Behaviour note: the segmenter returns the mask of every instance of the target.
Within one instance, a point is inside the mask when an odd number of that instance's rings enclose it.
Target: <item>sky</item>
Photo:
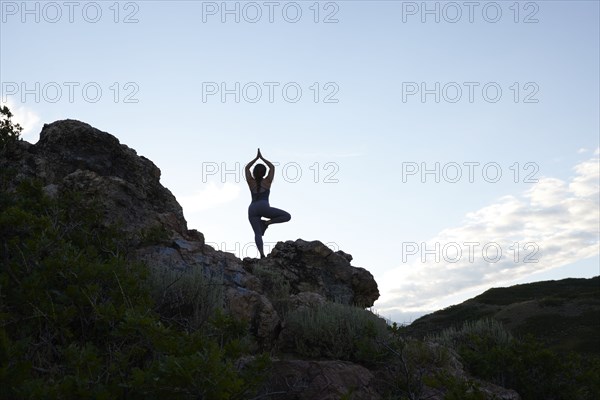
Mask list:
[[[258,256],[246,211],[251,197],[243,175],[244,165],[255,157],[257,149],[277,166],[269,203],[292,214],[291,222],[270,227],[264,238],[267,254],[279,240],[317,240],[353,256],[352,265],[369,269],[378,283],[381,296],[372,309],[389,320],[407,324],[423,314],[464,301],[490,288],[543,280],[600,275],[599,114],[599,1],[259,1],[255,2],[151,1],[0,1],[0,103],[8,105],[23,128],[23,138],[35,144],[43,124],[67,118],[80,120],[109,133],[155,163],[162,170],[161,183],[172,191],[182,206],[189,228],[201,231],[209,245],[242,257]]]

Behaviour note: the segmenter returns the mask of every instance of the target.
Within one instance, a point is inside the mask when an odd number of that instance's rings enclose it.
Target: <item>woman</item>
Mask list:
[[[263,157],[258,149],[257,156],[249,163],[245,166],[245,176],[251,192],[252,201],[248,208],[248,217],[255,234],[255,242],[260,254],[261,258],[265,257],[263,250],[263,242],[262,237],[267,228],[270,224],[286,222],[291,219],[291,215],[286,211],[269,206],[269,199],[270,189],[274,175],[275,167],[272,163]],[[260,159],[265,162],[269,168],[269,172],[265,177],[266,169],[264,164],[258,164],[254,167],[252,175],[250,171],[251,166]],[[261,217],[270,218],[264,221]]]

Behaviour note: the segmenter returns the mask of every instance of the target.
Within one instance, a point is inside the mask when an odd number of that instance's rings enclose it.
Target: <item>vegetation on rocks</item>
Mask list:
[[[162,304],[155,301],[152,273],[146,265],[128,259],[128,239],[117,230],[98,225],[98,214],[93,208],[82,208],[78,193],[62,193],[55,199],[47,198],[38,182],[21,183],[16,192],[7,192],[4,187],[0,193],[0,240],[2,247],[0,278],[0,384],[4,398],[95,398],[99,399],[170,398],[242,399],[252,397],[268,364],[268,358],[258,357],[244,369],[237,369],[236,362],[244,351],[245,329],[233,329],[237,323],[226,315],[213,312],[206,319],[206,330],[187,329],[196,325],[197,319],[186,325],[158,313]],[[176,285],[175,296],[196,296],[188,291],[199,283],[187,278]],[[203,314],[200,305],[192,315]]]
[[[524,400],[582,399],[595,399],[600,391],[600,359],[593,356],[586,356],[573,352],[561,354],[549,349],[531,335],[515,337],[498,321],[491,319],[484,319],[476,321],[466,321],[460,329],[450,328],[432,336],[431,340],[435,341],[455,350],[459,355],[467,370],[477,377],[504,387],[515,389]]]
[[[173,195],[159,183],[160,169],[109,134],[78,121],[64,120],[44,126],[37,145],[20,141],[20,127],[11,121],[12,113],[4,106],[0,123],[0,398],[15,399],[91,398],[96,399],[239,399],[468,400],[491,399],[516,400],[591,399],[600,392],[599,359],[585,350],[597,343],[597,281],[513,288],[511,292],[492,290],[465,307],[450,307],[407,327],[391,326],[368,309],[379,296],[377,284],[368,270],[351,265],[352,255],[339,251],[334,252],[319,241],[292,240],[278,243],[266,259],[244,259],[206,246],[202,233],[188,229],[180,206]],[[549,311],[563,314],[575,327],[548,320]],[[575,341],[559,340],[565,332],[575,333]],[[530,310],[547,312],[527,315]]]

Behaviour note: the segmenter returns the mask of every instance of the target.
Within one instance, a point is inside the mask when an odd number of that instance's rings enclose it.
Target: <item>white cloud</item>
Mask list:
[[[191,195],[178,197],[178,199],[183,208],[184,212],[188,213],[192,213],[208,209],[214,208],[234,200],[238,197],[241,191],[241,186],[228,182],[218,186],[215,182],[210,182],[202,189],[197,191]]]
[[[32,142],[36,142],[40,131],[41,131],[41,124],[39,115],[30,109],[22,105],[18,105],[8,97],[7,101],[0,103],[0,106],[7,106],[13,115],[12,119],[13,123],[18,123],[23,129],[21,135],[22,139]]]
[[[426,242],[425,248],[420,243],[416,255],[406,259],[407,263],[387,273],[380,282],[381,297],[375,307],[383,314],[403,315],[407,313],[435,309],[449,305],[447,300],[458,294],[510,282],[539,272],[556,268],[598,255],[599,251],[600,197],[600,166],[597,150],[594,158],[577,164],[573,169],[576,174],[567,182],[554,178],[542,178],[528,190],[519,196],[503,196],[492,204],[467,214],[462,226],[445,229]],[[436,242],[439,247],[439,262],[434,261],[434,254],[424,254],[423,249],[436,249]],[[497,247],[502,251],[502,257],[495,261]],[[458,258],[457,247],[461,252],[460,260],[451,262]],[[478,245],[465,245],[466,242],[477,242]],[[483,251],[484,245],[488,245],[487,253]]]
[[[598,158],[595,158],[579,164],[575,168],[577,175],[573,181],[569,185],[569,190],[576,194],[579,197],[586,197],[598,192],[599,190],[598,171],[600,167]]]

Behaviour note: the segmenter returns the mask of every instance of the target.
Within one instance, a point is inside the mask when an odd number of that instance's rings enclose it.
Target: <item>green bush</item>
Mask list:
[[[426,386],[438,390],[441,395],[452,388],[456,391],[462,381],[447,374],[446,370],[450,367],[450,353],[446,347],[433,342],[419,340],[401,336],[398,330],[391,328],[392,335],[380,345],[384,348],[386,357],[384,359],[387,372],[382,383],[386,399],[403,400],[407,399],[414,400],[420,399],[424,396]]]
[[[201,267],[197,267],[186,270],[178,270],[162,266],[158,267],[151,267],[148,282],[153,298],[157,301],[156,309],[161,315],[163,319],[177,324],[187,331],[192,331],[205,328],[217,311],[222,311],[224,303],[224,285],[222,273],[215,273]]]
[[[166,243],[169,239],[169,234],[162,224],[157,224],[142,230],[139,235],[139,246],[147,246]]]
[[[481,390],[479,384],[471,379],[464,379],[451,375],[445,371],[441,370],[433,374],[433,376],[427,377],[424,380],[429,387],[437,389],[444,395],[444,400],[487,400],[488,397]]]
[[[293,338],[295,351],[303,356],[313,358],[323,357],[360,362],[372,362],[381,357],[382,351],[378,343],[384,340],[388,334],[386,323],[381,319],[369,311],[355,307],[331,302],[312,307],[302,307],[289,313],[286,319],[286,325]]]
[[[254,267],[253,274],[261,281],[263,289],[268,296],[279,316],[285,318],[289,310],[289,299],[291,291],[290,283],[280,271],[276,271],[272,269],[264,267],[259,264]]]
[[[489,318],[486,318],[474,321],[467,321],[458,329],[453,327],[446,329],[439,333],[428,338],[431,340],[443,344],[449,347],[455,348],[460,345],[469,344],[474,340],[485,341],[488,347],[500,346],[504,346],[508,344],[513,340],[512,335],[501,323],[494,319]]]
[[[11,121],[13,115],[10,111],[7,106],[2,106],[4,107],[0,107],[0,116],[2,116],[2,119],[0,119],[0,151],[2,151],[13,143],[19,140],[22,131],[22,127],[17,123],[16,124]]]
[[[85,208],[78,193],[60,193],[56,199],[47,198],[38,182],[23,182],[15,192],[0,191],[0,382],[3,399],[49,399],[72,398],[115,399],[242,399],[252,397],[268,365],[268,357],[257,357],[242,370],[234,365],[245,349],[240,339],[245,333],[231,317],[217,313],[211,316],[204,330],[185,329],[156,313],[149,277],[151,272],[146,265],[128,261],[128,239],[116,228],[102,226],[100,213],[91,205]],[[184,287],[198,287],[197,275],[182,280],[185,284],[177,290],[189,294]]]
[[[499,323],[492,320],[465,323],[461,329],[447,329],[432,338],[454,349],[460,356],[467,370],[476,377],[517,391],[523,400],[596,399],[595,395],[600,392],[600,360],[596,357],[587,358],[575,353],[559,354],[551,350],[532,336],[514,338]]]

